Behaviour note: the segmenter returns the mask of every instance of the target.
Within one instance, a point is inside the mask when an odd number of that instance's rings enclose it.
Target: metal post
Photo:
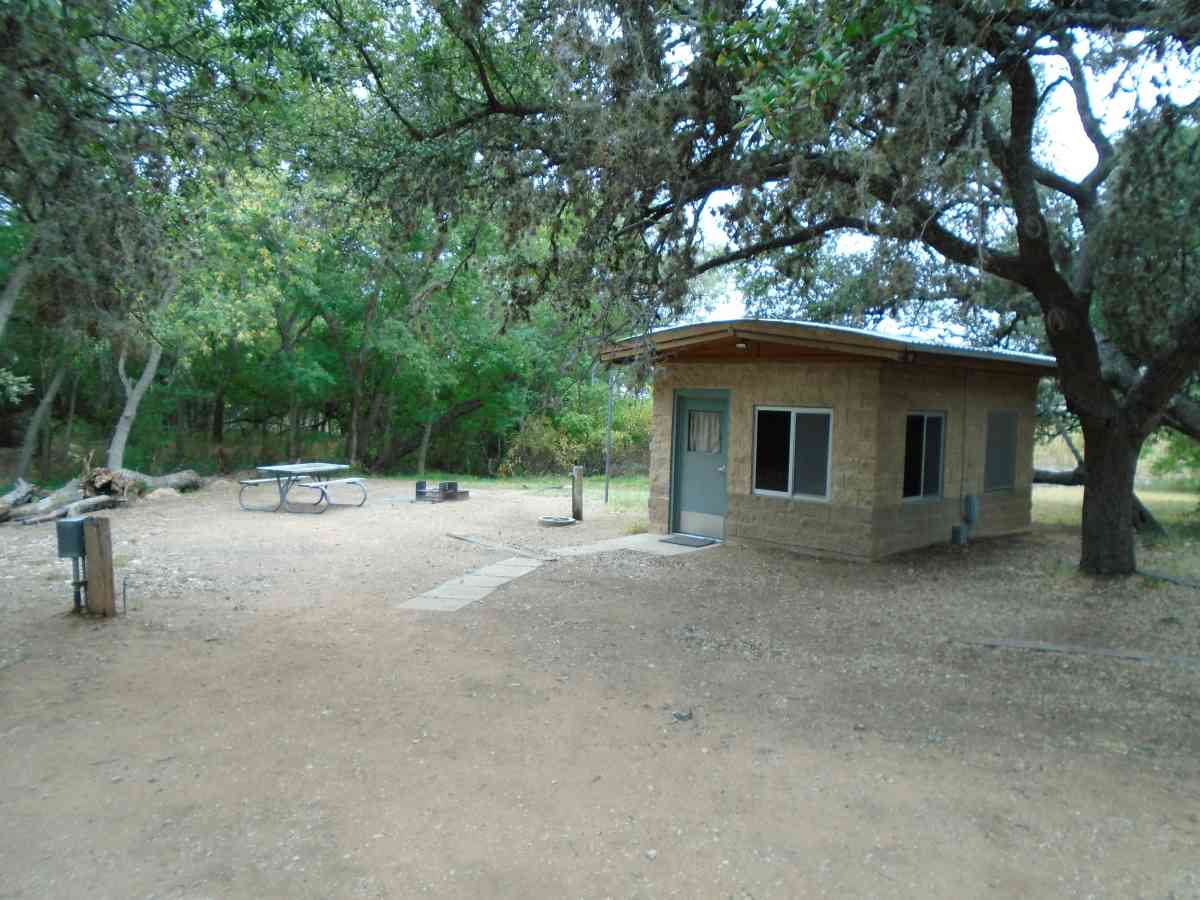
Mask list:
[[[81,612],[83,607],[81,588],[84,582],[81,580],[80,563],[80,557],[76,556],[72,557],[73,571],[74,607],[76,613]]]
[[[611,473],[613,414],[614,371],[610,370],[608,381],[607,433],[606,442],[604,499],[605,506],[609,501],[609,485]]]
[[[572,470],[572,517],[577,521],[583,521],[583,493],[584,467],[580,466],[574,466]]]

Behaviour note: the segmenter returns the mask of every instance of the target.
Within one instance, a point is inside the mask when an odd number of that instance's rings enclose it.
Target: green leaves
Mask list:
[[[885,48],[916,41],[922,21],[932,14],[931,6],[906,0],[887,0],[883,2],[826,4],[821,16],[814,14],[806,4],[790,3],[760,11],[756,16],[739,20],[717,30],[718,64],[732,69],[743,82],[743,89],[736,96],[745,113],[739,127],[751,129],[760,124],[781,139],[798,132],[794,120],[812,112],[827,117],[830,105],[839,102],[850,71],[875,57]]]

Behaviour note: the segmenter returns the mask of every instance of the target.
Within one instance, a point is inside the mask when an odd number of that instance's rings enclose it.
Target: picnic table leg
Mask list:
[[[305,476],[289,476],[281,490],[281,504],[286,512],[301,513],[323,513],[329,504],[325,488],[318,488],[318,499],[313,503],[306,503],[298,504],[298,508],[294,508],[288,501],[288,495],[295,484],[302,482]]]
[[[257,489],[264,489],[268,486],[265,484],[243,484],[239,490],[238,499],[239,504],[242,509],[248,511],[263,511],[274,512],[280,510],[282,503],[281,499],[274,507],[247,505],[245,497],[248,490],[253,491]]]

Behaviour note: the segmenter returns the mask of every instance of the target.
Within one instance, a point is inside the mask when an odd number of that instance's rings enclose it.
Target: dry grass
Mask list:
[[[1167,538],[1142,542],[1138,555],[1139,567],[1143,570],[1200,581],[1200,513],[1197,494],[1181,490],[1139,490],[1137,495],[1167,529]],[[1077,541],[1082,505],[1083,488],[1040,485],[1034,488],[1033,515],[1035,526],[1057,532],[1060,538]]]
[[[1047,485],[1039,485],[1034,487],[1034,504],[1033,515],[1035,522],[1047,525],[1079,526],[1084,488]],[[1138,490],[1138,497],[1166,526],[1179,525],[1185,526],[1195,521],[1199,499],[1195,493],[1181,490]]]

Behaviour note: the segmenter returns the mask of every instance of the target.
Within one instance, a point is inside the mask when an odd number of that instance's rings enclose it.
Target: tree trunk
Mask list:
[[[1132,496],[1133,526],[1140,534],[1162,537],[1166,535],[1167,531],[1135,494]]]
[[[8,321],[15,306],[16,301],[32,273],[33,267],[31,260],[27,257],[18,262],[11,272],[0,295],[0,338],[2,338]]]
[[[209,429],[209,436],[217,447],[224,443],[224,382],[217,385],[217,392],[212,398],[212,418]]]
[[[107,452],[106,466],[113,470],[123,468],[123,459],[129,434],[141,403],[156,373],[162,354],[162,346],[155,342],[152,346],[149,357],[137,382],[133,383],[128,377],[125,370],[127,351],[123,348],[120,355],[118,366],[118,372],[125,391],[125,401],[124,408],[116,426]]]
[[[212,401],[212,411],[210,427],[210,437],[213,445],[219,446],[224,443],[223,438],[225,411],[225,385],[223,381],[218,387]]]
[[[211,344],[215,358],[223,358],[224,362],[212,402],[210,429],[211,444],[218,447],[224,444],[224,429],[226,414],[226,398],[228,385],[233,379],[239,366],[238,346],[236,332],[229,334],[225,347],[221,348],[215,336],[211,338]]]
[[[428,450],[432,433],[434,423],[434,419],[431,417],[426,421],[421,438],[420,444],[418,449],[417,472],[418,476],[424,476],[426,468]]]
[[[70,459],[71,449],[71,441],[73,434],[73,429],[80,376],[77,372],[72,381],[71,389],[65,426],[63,456],[63,460],[66,461]]]
[[[471,415],[483,407],[483,399],[473,398],[457,404],[431,422],[431,433],[438,433],[448,429],[461,419]],[[415,451],[419,450],[424,432],[423,428],[420,437],[391,438],[386,453],[380,460],[380,467],[385,468],[394,468],[402,458]]]
[[[66,366],[60,366],[55,372],[44,393],[27,427],[14,474],[14,480],[20,480],[27,474],[37,447],[38,437],[43,426],[47,422],[52,404],[66,375]]]
[[[300,460],[299,448],[301,406],[298,395],[294,391],[289,411],[287,429],[287,459],[291,461]]]
[[[1082,463],[1073,470],[1053,470],[1035,469],[1032,480],[1034,484],[1044,484],[1064,486],[1086,486],[1087,482],[1086,470]],[[1146,506],[1140,500],[1135,493],[1132,497],[1132,526],[1140,533],[1161,536],[1166,535],[1166,530]]]
[[[1133,487],[1141,441],[1135,443],[1125,422],[1120,419],[1110,420],[1089,416],[1080,416],[1084,437],[1084,452],[1087,465],[1087,481],[1084,491],[1082,523],[1082,542],[1080,568],[1086,573],[1100,575],[1117,575],[1132,574],[1137,570],[1133,523]]]
[[[359,441],[362,448],[361,454],[367,466],[373,468],[384,453],[390,433],[392,399],[390,394],[380,388],[372,397],[369,403]]]
[[[43,478],[48,478],[52,462],[53,432],[53,404],[52,402],[50,413],[47,417],[42,430],[42,454],[40,466],[40,471]]]
[[[176,422],[175,456],[174,461],[175,465],[180,465],[187,456],[187,442],[189,423],[187,399],[182,396],[177,397]]]
[[[346,449],[347,461],[353,466],[358,464],[359,440],[362,396],[361,386],[355,385],[352,392],[350,409],[349,426],[347,430]]]

